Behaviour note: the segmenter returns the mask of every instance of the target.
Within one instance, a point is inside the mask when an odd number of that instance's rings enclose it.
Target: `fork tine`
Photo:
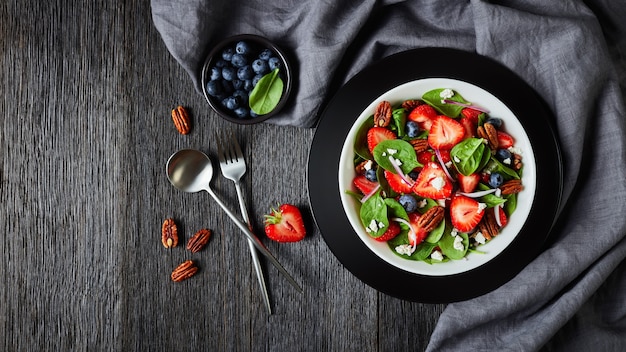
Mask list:
[[[233,142],[233,145],[235,149],[236,157],[239,159],[243,159],[243,154],[239,144],[237,140],[231,131],[231,138]]]

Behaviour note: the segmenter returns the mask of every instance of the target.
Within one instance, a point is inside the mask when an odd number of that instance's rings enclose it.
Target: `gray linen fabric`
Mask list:
[[[449,47],[472,51],[493,58],[511,69],[537,90],[555,114],[556,126],[564,157],[564,194],[552,240],[545,251],[512,280],[497,290],[472,300],[450,304],[441,316],[428,347],[430,351],[509,351],[555,350],[582,351],[591,350],[622,351],[626,350],[626,140],[624,89],[626,82],[626,40],[626,4],[606,0],[584,1],[577,0],[561,1],[529,0],[505,1],[383,1],[361,0],[311,1],[287,0],[269,2],[254,0],[151,0],[154,22],[170,52],[190,74],[191,82],[200,92],[199,75],[204,58],[211,44],[228,35],[243,33],[260,34],[272,39],[291,52],[298,67],[298,83],[294,104],[269,123],[313,128],[326,97],[337,87],[369,64],[393,53],[419,47]]]

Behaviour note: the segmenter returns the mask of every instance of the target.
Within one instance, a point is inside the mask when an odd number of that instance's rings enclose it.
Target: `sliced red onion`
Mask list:
[[[396,172],[402,179],[404,181],[411,187],[414,185],[414,181],[410,179],[407,175],[404,174],[400,167],[392,156],[388,156],[389,160]]]
[[[411,252],[414,252],[416,248],[417,244],[416,237],[416,233],[411,224],[407,221],[401,218],[393,217],[395,218],[391,218],[391,220],[402,223],[408,226],[409,227],[409,231],[408,235],[409,239],[412,239],[413,244],[411,248],[412,248]]]
[[[377,184],[375,188],[369,193],[362,198],[360,199],[361,203],[364,203],[366,201],[380,189],[380,184]]]
[[[481,107],[469,104],[467,104],[459,102],[449,99],[446,99],[442,100],[443,103],[461,106],[475,110],[485,113],[489,113],[489,110],[486,109]]]
[[[435,149],[435,153],[438,160],[449,180],[453,181],[453,182],[455,181],[449,172],[443,160],[440,152],[439,149]]]
[[[496,222],[499,227],[502,227],[502,224],[500,216],[500,211],[501,205],[497,204],[499,205],[494,206],[494,213]]]
[[[496,192],[497,189],[488,189],[490,190],[479,191],[470,193],[460,192],[458,192],[462,195],[472,198],[477,198]]]

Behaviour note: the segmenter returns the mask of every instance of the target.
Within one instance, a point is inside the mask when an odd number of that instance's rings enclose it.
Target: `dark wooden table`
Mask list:
[[[3,118],[0,125],[0,204],[0,223],[3,227],[0,267],[0,351],[60,351],[101,350],[130,351],[381,351],[424,350],[443,306],[402,301],[377,292],[348,272],[331,252],[314,224],[308,202],[306,177],[307,157],[315,130],[268,125],[240,126],[219,119],[192,86],[188,75],[169,54],[152,23],[149,1],[5,1],[0,4],[0,108]],[[185,194],[171,187],[165,176],[165,163],[170,154],[181,148],[197,148],[215,156],[214,134],[231,130],[242,143],[249,168],[243,184],[253,224],[261,234],[263,214],[281,201],[299,205],[305,214],[308,238],[297,244],[278,244],[263,238],[269,249],[305,288],[301,295],[265,260],[265,267],[274,314],[269,316],[263,306],[245,239],[207,194]],[[213,236],[205,250],[193,255],[180,246],[168,251],[160,243],[160,226],[167,217],[175,218],[184,241],[201,227],[211,228]],[[193,131],[185,137],[176,132],[169,113],[177,104],[188,107],[193,117]],[[185,259],[193,259],[201,269],[195,277],[177,284],[169,280],[172,269]],[[237,207],[234,185],[217,173],[212,185],[231,207]]]

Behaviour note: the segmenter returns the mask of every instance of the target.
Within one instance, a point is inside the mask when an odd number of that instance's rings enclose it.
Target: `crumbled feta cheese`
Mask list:
[[[378,228],[381,229],[383,229],[385,226],[386,225],[381,222],[378,223]]]
[[[481,232],[477,232],[476,236],[474,238],[476,242],[480,244],[484,244],[486,243],[486,239],[482,233]]]
[[[367,160],[366,164],[365,162],[364,168],[365,170],[369,170],[372,169],[373,164],[372,160]]]
[[[394,159],[396,164],[399,166],[403,165],[402,164],[402,162],[398,159]]]
[[[479,202],[478,207],[477,213],[479,213],[488,207],[487,206],[485,203],[480,203]]]
[[[375,219],[372,219],[368,227],[372,232],[376,232],[379,229],[378,224]]]
[[[456,237],[458,234],[458,229],[454,228],[451,231],[451,236]]]
[[[483,138],[482,138],[481,142],[486,145],[488,145],[488,140]]]
[[[395,251],[400,254],[409,255],[411,255],[413,252],[413,248],[412,246],[408,244],[403,244],[405,245],[400,245],[396,247],[395,246]]]
[[[419,208],[423,208],[427,205],[427,201],[426,199],[422,199],[422,200],[418,202],[418,206]]]
[[[451,161],[447,161],[449,162],[445,163],[445,165],[447,168],[451,168],[452,167],[452,163]]]
[[[455,157],[453,158],[456,163],[459,163],[461,161],[457,156],[453,156]]]
[[[388,155],[393,155],[397,153],[399,151],[395,149],[388,148],[387,151],[390,154]]]
[[[442,178],[444,177],[437,177],[430,181],[430,185],[434,188],[439,191],[440,190],[444,187],[445,183],[445,180]]]
[[[509,165],[511,164],[511,159],[509,158],[507,158],[503,160],[503,163]]]
[[[514,146],[510,147],[509,146],[508,151],[509,151],[514,154],[522,155],[522,150],[520,148],[516,147],[512,147]]]
[[[454,240],[453,247],[455,249],[461,251],[464,249],[463,238],[460,236],[456,236]]]
[[[435,201],[437,202],[439,206],[445,207],[446,205],[446,200],[444,199],[439,199]]]
[[[452,98],[455,94],[453,90],[448,88],[446,88],[440,92],[440,97],[443,99],[448,99]]]
[[[432,252],[430,257],[434,260],[441,261],[443,260],[443,256],[441,252],[437,250],[433,251],[435,252]]]

